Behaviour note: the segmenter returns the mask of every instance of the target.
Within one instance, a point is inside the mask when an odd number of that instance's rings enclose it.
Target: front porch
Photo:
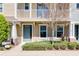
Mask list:
[[[53,25],[52,27],[52,22],[20,22],[19,24],[15,23],[13,23],[13,25],[16,24],[15,29],[16,27],[16,31],[12,33],[14,33],[14,35],[17,35],[13,37],[17,37],[16,36],[19,38],[18,40],[20,43],[30,41],[34,41],[47,40],[57,40],[58,38],[58,40],[62,38],[63,37],[70,38],[70,41],[74,41],[78,40],[78,28],[77,30],[78,26],[75,24],[71,24],[73,23],[69,22],[64,21],[58,22],[57,21],[53,23]],[[13,34],[10,35],[12,36]]]

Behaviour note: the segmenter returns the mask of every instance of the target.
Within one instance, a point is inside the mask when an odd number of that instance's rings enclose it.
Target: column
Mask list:
[[[74,23],[70,23],[70,27],[68,28],[70,28],[69,35],[70,41],[74,41],[76,39],[75,36],[75,28]]]
[[[30,19],[32,16],[32,3],[30,3]]]
[[[15,18],[17,18],[17,3],[15,3]]]
[[[54,38],[54,22],[50,22],[51,26],[52,33],[52,37],[48,38],[51,40],[55,39]]]
[[[14,21],[12,27],[11,38],[12,38],[14,43],[15,43],[17,38],[17,34],[16,23]]]

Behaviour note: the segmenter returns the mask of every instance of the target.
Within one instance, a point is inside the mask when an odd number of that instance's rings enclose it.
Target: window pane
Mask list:
[[[29,3],[25,3],[25,9],[29,9]]]
[[[46,37],[46,26],[41,26],[40,29],[40,37]]]
[[[41,37],[46,37],[46,32],[41,32]]]
[[[77,8],[79,8],[79,3],[77,3]]]
[[[44,4],[42,3],[37,3],[37,8],[39,9],[43,9],[44,8]]]
[[[63,26],[57,26],[57,37],[62,37],[63,33]]]
[[[64,32],[57,32],[57,37],[62,37],[63,33]]]
[[[0,12],[2,12],[2,3],[0,3]]]
[[[41,31],[45,32],[46,30],[46,26],[41,26]]]
[[[63,27],[62,26],[58,26],[57,28],[57,32],[63,32]]]

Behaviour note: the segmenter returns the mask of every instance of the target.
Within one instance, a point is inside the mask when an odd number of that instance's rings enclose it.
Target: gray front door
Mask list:
[[[32,37],[32,25],[23,25],[23,37],[24,41],[30,40]]]

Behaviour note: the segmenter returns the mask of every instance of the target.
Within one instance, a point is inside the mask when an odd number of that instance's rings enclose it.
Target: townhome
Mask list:
[[[57,38],[61,38],[62,36],[69,37],[70,39],[70,41],[78,41],[79,39],[79,16],[78,18],[79,14],[79,4],[77,3],[69,4],[71,3],[0,3],[0,13],[4,14],[8,22],[9,21],[11,24],[11,29],[9,37],[12,38],[13,38],[14,41],[18,41],[17,40],[21,42],[21,43],[23,42],[32,41],[47,40],[57,40]]]

